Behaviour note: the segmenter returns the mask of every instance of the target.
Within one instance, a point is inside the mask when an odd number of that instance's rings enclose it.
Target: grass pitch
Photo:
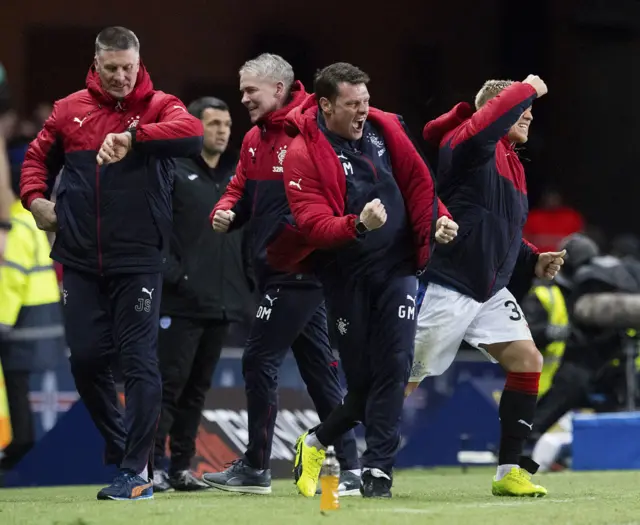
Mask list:
[[[156,494],[154,500],[131,502],[102,502],[95,499],[98,487],[89,486],[22,489],[0,489],[0,525],[101,525],[142,524],[165,525],[240,524],[273,525],[354,524],[381,525],[428,524],[465,525],[587,525],[592,524],[621,525],[640,524],[640,472],[570,472],[535,476],[536,481],[549,489],[549,497],[537,499],[496,498],[490,494],[493,469],[474,469],[464,475],[457,469],[397,471],[391,500],[364,500],[358,496],[341,498],[341,509],[324,517],[319,511],[319,497],[307,499],[297,495],[292,481],[275,481],[271,496],[229,494],[212,489],[205,492],[193,494],[178,493]]]

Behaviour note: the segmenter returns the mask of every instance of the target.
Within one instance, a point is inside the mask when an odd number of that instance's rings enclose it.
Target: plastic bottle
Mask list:
[[[325,458],[322,465],[320,474],[321,494],[320,509],[322,513],[339,509],[339,492],[340,466],[336,456],[335,450],[333,446],[329,446],[326,451]]]

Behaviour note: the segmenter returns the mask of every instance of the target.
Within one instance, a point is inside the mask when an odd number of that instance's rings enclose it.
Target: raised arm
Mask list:
[[[296,225],[310,244],[318,248],[331,248],[339,246],[356,238],[356,215],[337,216],[328,201],[321,176],[306,150],[306,145],[301,137],[297,137],[291,144],[284,163],[284,177],[285,189],[288,200]]]
[[[201,120],[189,114],[181,101],[176,97],[167,94],[157,122],[140,125],[130,131],[132,135],[132,149],[159,157],[191,157],[199,155],[202,149],[203,137],[203,126]]]

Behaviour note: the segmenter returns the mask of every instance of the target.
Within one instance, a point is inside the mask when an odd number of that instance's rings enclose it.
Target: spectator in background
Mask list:
[[[547,188],[542,196],[540,206],[530,210],[523,232],[524,237],[534,245],[542,252],[557,251],[560,243],[567,235],[584,231],[584,220],[580,213],[563,203],[562,195],[557,189]]]
[[[203,122],[205,139],[200,157],[176,160],[173,196],[173,228],[167,267],[164,273],[158,351],[163,387],[162,410],[155,438],[155,455],[154,490],[159,492],[171,489],[186,491],[206,489],[210,486],[194,476],[188,468],[195,454],[195,442],[206,394],[211,385],[211,380],[231,323],[243,321],[249,312],[250,284],[246,276],[249,264],[243,245],[244,229],[225,236],[216,234],[210,226],[209,215],[211,208],[223,195],[235,170],[238,155],[227,150],[232,122],[227,103],[213,97],[204,97],[191,103],[187,111]],[[171,459],[168,473],[163,469],[168,434],[170,438]]]
[[[32,448],[35,438],[29,396],[29,382],[30,374],[54,368],[63,354],[65,346],[59,290],[49,254],[50,248],[46,233],[38,229],[31,213],[23,207],[16,196],[19,192],[20,171],[16,170],[12,179],[12,205],[10,211],[12,227],[7,237],[4,262],[0,266],[0,360],[4,373],[13,433],[13,438],[0,463],[0,470],[9,470]]]
[[[615,257],[625,260],[627,259],[636,260],[640,260],[640,238],[633,234],[627,233],[618,235],[612,240],[610,254]]]

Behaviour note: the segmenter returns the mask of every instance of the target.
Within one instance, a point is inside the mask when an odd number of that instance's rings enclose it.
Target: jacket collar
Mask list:
[[[149,75],[144,65],[141,60],[134,90],[122,100],[118,100],[103,89],[98,72],[95,69],[95,65],[91,66],[86,77],[86,86],[89,92],[100,104],[113,109],[124,111],[136,107],[139,102],[153,95],[153,84]]]

